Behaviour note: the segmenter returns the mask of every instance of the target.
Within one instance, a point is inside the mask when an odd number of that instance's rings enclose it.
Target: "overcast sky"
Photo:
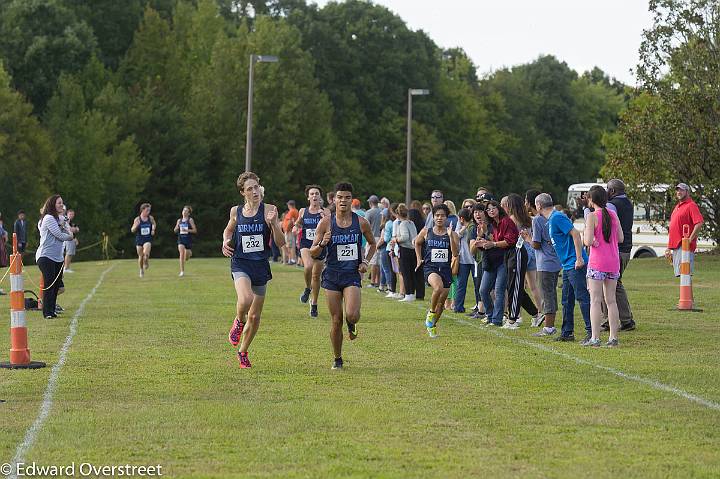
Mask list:
[[[652,18],[648,11],[648,0],[377,0],[373,2],[385,6],[397,14],[414,30],[423,29],[440,47],[447,48],[458,46],[465,50],[477,66],[480,75],[500,68],[529,62],[544,54],[552,54],[580,73],[598,66],[611,76],[631,85],[635,85],[635,79],[629,70],[635,68],[643,29],[651,27]],[[328,0],[315,0],[322,7]]]

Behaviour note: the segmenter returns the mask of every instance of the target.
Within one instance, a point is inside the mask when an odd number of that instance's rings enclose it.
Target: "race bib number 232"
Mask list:
[[[263,235],[250,235],[248,236],[242,236],[242,249],[244,253],[260,252],[264,250]]]

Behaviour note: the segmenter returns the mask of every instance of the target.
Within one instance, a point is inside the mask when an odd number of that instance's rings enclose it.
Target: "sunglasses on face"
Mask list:
[[[431,196],[431,199],[443,199],[443,196]]]

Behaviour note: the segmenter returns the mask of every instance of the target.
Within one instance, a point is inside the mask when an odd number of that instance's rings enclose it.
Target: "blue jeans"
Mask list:
[[[580,269],[563,270],[562,295],[563,315],[562,328],[562,336],[570,336],[574,334],[574,315],[575,301],[579,302],[581,311],[585,324],[585,330],[589,335],[591,331],[590,314],[590,298],[586,282],[587,266]]]
[[[379,256],[379,262],[381,271],[380,285],[387,285],[390,290],[394,292],[395,290],[395,277],[392,268],[389,252],[383,248],[378,252]]]
[[[504,262],[492,271],[483,271],[480,289],[483,304],[489,320],[498,326],[502,326],[505,302],[505,293],[507,285],[507,270]],[[490,293],[494,288],[495,292],[495,299],[493,303]]]
[[[465,306],[464,308],[465,299],[469,277],[473,272],[474,266],[473,264],[464,264],[460,263],[457,278],[456,290],[454,302],[455,302],[455,307],[454,311],[460,313],[465,312]]]

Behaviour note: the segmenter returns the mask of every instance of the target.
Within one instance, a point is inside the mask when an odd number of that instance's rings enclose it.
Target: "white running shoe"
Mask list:
[[[393,298],[395,297],[395,293],[391,291],[388,291],[386,295],[385,294],[385,298]]]
[[[519,329],[520,326],[519,321],[512,323],[508,321],[502,327],[502,329]]]
[[[541,326],[544,321],[544,315],[541,313],[539,313],[533,317],[531,322],[531,326],[533,327],[537,327]]]
[[[411,302],[416,300],[416,299],[414,294],[410,295],[405,295],[401,300],[400,298],[399,302]]]
[[[184,275],[184,272],[181,271],[178,276],[181,277],[185,276]]]
[[[405,296],[399,293],[395,293],[392,297],[394,299],[403,299],[404,297]]]
[[[64,269],[64,273],[74,273],[74,270],[70,269]]]
[[[144,270],[141,269],[139,273],[139,277],[142,278],[144,277]]]

